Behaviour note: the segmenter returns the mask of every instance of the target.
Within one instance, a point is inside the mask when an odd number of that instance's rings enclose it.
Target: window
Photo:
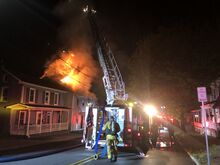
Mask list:
[[[19,114],[19,125],[23,125],[26,124],[26,111],[20,111]]]
[[[0,101],[4,102],[8,100],[8,87],[2,87],[1,92],[1,96]]]
[[[42,115],[42,124],[49,124],[52,120],[52,112],[48,112],[44,111]]]
[[[39,125],[41,124],[41,119],[42,113],[40,112],[36,112],[36,124]]]
[[[36,89],[32,88],[30,88],[29,95],[29,103],[35,103]]]
[[[51,122],[51,118],[52,114],[51,112],[47,112],[46,121],[47,125],[48,124]]]
[[[54,93],[54,105],[58,105],[59,103],[59,93]]]
[[[4,83],[8,82],[8,78],[7,74],[4,74],[3,76],[3,80],[2,78],[3,82],[6,82]]]
[[[45,91],[44,102],[44,104],[49,104],[50,102],[50,92],[49,91]]]
[[[61,123],[66,123],[68,120],[68,113],[69,112],[65,111],[60,112],[62,113],[61,116]]]

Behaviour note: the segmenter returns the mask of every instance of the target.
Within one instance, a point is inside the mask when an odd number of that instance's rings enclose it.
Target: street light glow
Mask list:
[[[131,102],[130,101],[128,105],[130,106],[128,107],[133,107],[135,105]]]
[[[144,111],[150,116],[155,116],[157,114],[157,110],[155,106],[151,105],[145,105],[144,107]]]

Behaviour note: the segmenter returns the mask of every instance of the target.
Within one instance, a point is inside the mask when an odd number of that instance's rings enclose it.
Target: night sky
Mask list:
[[[155,0],[149,1],[145,0],[130,1],[126,0],[122,1],[116,0],[94,0],[89,3],[92,3],[96,9],[99,23],[101,24],[115,54],[123,74],[126,69],[126,63],[135,51],[138,43],[147,37],[156,34],[160,34],[161,29],[174,29],[176,27],[190,30],[191,38],[188,43],[192,43],[190,47],[197,52],[194,56],[190,52],[188,57],[182,57],[184,65],[181,65],[181,61],[177,61],[182,67],[187,72],[198,81],[202,83],[207,83],[215,79],[220,75],[219,68],[220,54],[219,46],[220,36],[220,18],[217,0],[215,1],[172,1],[168,0],[164,1]],[[86,1],[68,0],[0,0],[0,18],[1,22],[0,31],[0,43],[1,57],[6,67],[36,76],[40,76],[43,72],[45,63],[58,52],[69,47],[69,42],[80,36],[84,29],[80,28],[77,35],[70,31],[75,29],[69,29],[69,37],[67,32],[68,23],[71,19],[77,30],[77,21],[80,20],[77,16],[81,3],[86,3]],[[66,44],[65,39],[69,41]],[[188,68],[192,66],[193,70]],[[84,30],[88,30],[87,26]]]

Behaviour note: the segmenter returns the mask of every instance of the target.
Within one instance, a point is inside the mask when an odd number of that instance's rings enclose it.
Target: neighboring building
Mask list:
[[[210,94],[208,94],[208,101],[205,105],[206,115],[206,124],[208,129],[207,130],[209,136],[218,137],[220,136],[220,103],[219,105],[220,99],[219,95],[220,89],[220,79],[215,80],[217,81],[211,83],[210,88]],[[204,133],[204,128],[203,130],[204,123],[202,120],[202,116],[201,109],[197,110],[195,110],[191,111],[193,124],[196,132],[198,132],[202,134]]]
[[[86,102],[83,100],[88,100],[87,98],[79,97],[75,96],[73,92],[70,91],[66,88],[48,79],[37,79],[35,80],[20,74],[13,74],[2,68],[0,71],[0,125],[0,131],[12,135],[22,135],[29,136],[33,135],[63,131],[73,131],[82,129],[84,123],[83,121],[84,111],[86,111],[79,106],[78,107],[77,100],[81,100],[81,102]],[[73,120],[74,116],[76,116],[76,120]]]
[[[71,124],[70,129],[71,131],[78,130],[83,130],[85,122],[85,115],[86,109],[88,109],[90,105],[90,104],[94,105],[96,104],[95,100],[94,100],[89,97],[81,96],[77,96],[73,101],[73,105],[75,105],[74,111],[72,111],[71,120]]]

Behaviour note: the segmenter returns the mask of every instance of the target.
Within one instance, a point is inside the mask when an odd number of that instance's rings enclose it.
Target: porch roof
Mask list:
[[[17,104],[13,104],[5,107],[8,109],[17,110],[30,109],[31,107],[32,106],[28,106],[24,104],[16,103]]]
[[[7,109],[16,110],[69,110],[72,108],[60,107],[45,106],[33,105],[28,105],[19,103],[15,103],[17,104],[14,104],[6,106]]]

